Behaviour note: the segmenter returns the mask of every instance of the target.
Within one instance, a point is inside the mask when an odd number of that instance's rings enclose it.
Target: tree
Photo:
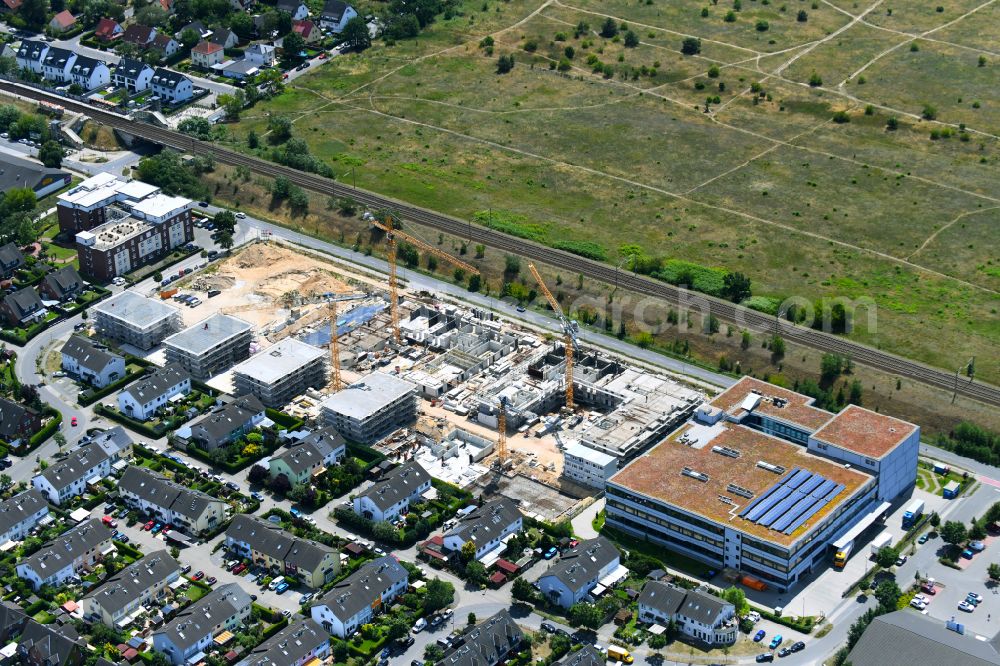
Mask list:
[[[804,10],[800,10],[797,15],[797,21],[804,23],[808,21],[808,13]]]
[[[649,647],[655,650],[659,650],[667,646],[668,639],[666,633],[662,633],[658,635],[654,635],[649,638],[648,643]]]
[[[371,45],[371,39],[368,27],[364,19],[360,16],[355,16],[346,23],[343,30],[340,35],[346,45],[350,48],[359,51],[366,49]]]
[[[515,61],[513,55],[508,54],[504,54],[499,56],[497,63],[497,74],[505,74],[509,72],[513,69]]]
[[[59,143],[50,139],[44,143],[39,150],[38,157],[41,162],[48,168],[58,168],[62,165],[63,149]]]
[[[227,121],[238,121],[241,113],[246,104],[246,96],[242,89],[236,89],[233,94],[223,94],[218,96],[218,104],[224,109]]]
[[[225,250],[228,251],[234,246],[234,239],[232,233],[223,232],[219,235],[217,240],[217,244]]]
[[[609,39],[614,38],[619,33],[619,24],[612,18],[608,16],[602,25],[600,32],[600,36]]]
[[[990,580],[996,582],[1000,582],[1000,564],[994,563],[988,564],[987,573]]]
[[[274,492],[283,495],[291,490],[291,483],[285,474],[280,474],[271,481],[271,487]]]
[[[595,605],[583,602],[579,602],[571,606],[568,612],[568,618],[572,626],[582,626],[593,629],[598,629],[604,621],[604,613]]]
[[[290,118],[283,115],[272,115],[268,120],[268,124],[269,138],[272,143],[280,143],[289,139],[292,135],[292,127]]]
[[[968,532],[968,538],[974,540],[981,540],[986,538],[987,534],[983,521],[979,521],[972,519]]]
[[[463,563],[469,563],[475,558],[476,550],[476,544],[470,540],[463,544],[460,550],[460,558]]]
[[[436,663],[443,659],[444,655],[443,649],[435,643],[429,643],[425,646],[424,653],[425,660]]]
[[[508,277],[514,277],[520,273],[521,267],[520,259],[517,255],[505,255],[505,265],[504,274]]]
[[[535,599],[535,590],[527,579],[518,576],[513,582],[511,590],[512,597],[516,600],[527,601]]]
[[[206,118],[200,117],[189,117],[181,121],[178,125],[178,129],[184,133],[195,137],[201,140],[209,140],[211,136],[212,127],[210,122]],[[220,97],[228,97],[224,95]]]
[[[191,28],[187,28],[182,31],[180,38],[180,43],[184,49],[189,50],[193,48],[200,41],[201,37],[197,30]]]
[[[473,292],[477,292],[481,290],[482,284],[482,278],[480,274],[472,274],[469,279],[468,291]]]
[[[485,566],[479,561],[473,560],[468,563],[465,570],[467,581],[473,585],[480,586],[486,583],[488,575]]]
[[[41,30],[47,22],[50,11],[50,4],[48,0],[24,0],[18,10],[18,16],[25,22],[26,26],[34,30]]]
[[[933,528],[937,528],[941,523],[940,515],[936,512],[932,512],[929,518],[929,522]]]
[[[823,82],[822,78],[817,72],[813,71],[810,76],[808,82],[811,87],[817,87],[822,86]]]
[[[387,633],[390,640],[395,640],[407,636],[410,629],[410,623],[403,617],[399,615],[392,615],[386,623]]]
[[[902,596],[902,592],[895,580],[884,580],[875,589],[874,595],[881,609],[885,612],[891,612],[896,610],[898,599]]]
[[[476,624],[477,618],[476,613],[470,612],[467,616],[467,625],[472,626]]]
[[[304,38],[297,33],[288,33],[283,39],[282,46],[285,58],[292,60],[301,60],[301,54],[305,49],[306,44]]]
[[[281,200],[286,198],[290,195],[292,186],[291,182],[285,176],[278,176],[273,181],[270,188],[272,197],[277,200]]]
[[[254,21],[252,16],[245,12],[235,12],[231,14],[229,21],[229,28],[241,38],[248,39],[252,37],[254,32]]]
[[[638,35],[634,31],[630,30],[626,32],[624,40],[624,46],[628,48],[634,48],[639,46],[640,41]]]
[[[786,349],[784,339],[777,335],[773,335],[770,345],[770,349],[774,358],[779,359],[785,355]]]
[[[740,616],[744,615],[749,612],[749,603],[747,602],[745,594],[742,589],[732,586],[722,592],[722,598],[734,606],[736,614]]]
[[[949,544],[956,545],[964,541],[967,537],[967,531],[965,527],[961,522],[955,521],[946,521],[941,529],[941,536],[944,542]]]
[[[931,105],[924,105],[922,112],[922,118],[929,120],[933,120],[936,118],[937,114],[936,108]]]
[[[897,558],[897,554],[893,548],[889,547],[882,547],[876,554],[876,563],[883,568],[889,568],[894,564]]]
[[[397,528],[387,521],[379,521],[373,525],[372,532],[373,538],[385,544],[396,544],[399,540],[399,532]]]
[[[269,476],[269,472],[268,469],[258,464],[254,464],[250,469],[248,473],[248,482],[252,484],[260,484],[265,483]]]
[[[839,376],[843,370],[844,362],[843,357],[838,354],[830,353],[826,353],[822,355],[821,364],[821,380],[827,382],[831,382]]]
[[[700,53],[701,49],[701,43],[700,39],[693,37],[687,37],[682,41],[681,52],[685,55],[696,55]]]
[[[729,300],[735,303],[738,303],[748,298],[752,295],[751,288],[751,280],[745,275],[739,272],[730,272],[725,275],[723,279],[723,295]]]
[[[454,586],[450,583],[441,580],[436,577],[427,583],[424,598],[424,613],[429,614],[437,611],[450,605],[454,600]]]
[[[218,230],[224,232],[233,233],[235,229],[237,222],[235,215],[230,211],[224,210],[215,214],[213,218],[213,223]]]

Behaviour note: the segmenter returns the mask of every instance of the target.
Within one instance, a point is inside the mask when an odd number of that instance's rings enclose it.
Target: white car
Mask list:
[[[958,604],[958,609],[964,612],[973,613],[976,607],[966,601],[963,601]]]
[[[760,621],[761,619],[759,612],[755,611],[751,611],[746,616],[751,622],[756,623]]]
[[[910,606],[918,610],[923,610],[927,607],[927,603],[915,598],[910,601]]]
[[[927,604],[931,601],[929,597],[924,594],[918,594],[914,596],[914,600],[916,600],[922,603]]]
[[[412,628],[413,633],[418,633],[425,629],[427,625],[427,621],[423,618],[419,618]]]
[[[245,213],[243,212],[237,212],[235,215],[236,217],[240,219],[244,219],[247,217]]]

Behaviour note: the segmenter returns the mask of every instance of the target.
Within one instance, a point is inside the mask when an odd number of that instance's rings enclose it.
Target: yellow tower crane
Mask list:
[[[506,397],[501,396],[499,401],[498,422],[497,461],[498,467],[502,470],[507,458],[507,444],[506,421],[506,407],[507,401]]]
[[[445,252],[419,239],[393,228],[391,216],[387,216],[384,223],[373,216],[369,216],[369,223],[385,232],[388,246],[387,257],[389,265],[389,277],[391,317],[394,339],[397,344],[401,344],[401,335],[399,327],[398,296],[398,287],[396,263],[396,247],[397,239],[401,239],[454,265],[471,274],[480,274],[479,270],[474,266],[456,258]]]
[[[338,326],[337,327],[338,311],[338,305],[334,296],[329,302],[331,329],[330,346],[329,344],[331,359],[331,385],[335,393],[342,389],[342,383],[339,353]]]
[[[528,266],[540,289],[557,316],[564,334],[565,366],[565,383],[566,409],[572,411],[574,407],[573,371],[574,355],[579,347],[576,335],[576,324],[566,318],[560,305],[557,300],[548,289],[533,263],[529,263]]]

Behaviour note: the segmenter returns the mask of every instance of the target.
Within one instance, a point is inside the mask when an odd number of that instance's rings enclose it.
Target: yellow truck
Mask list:
[[[615,646],[610,646],[607,651],[608,659],[621,662],[625,664],[631,664],[635,661],[633,657],[629,652],[629,651],[621,647]]]

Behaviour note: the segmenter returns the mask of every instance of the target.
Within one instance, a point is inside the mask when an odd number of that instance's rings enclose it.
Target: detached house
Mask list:
[[[162,53],[164,58],[168,58],[174,55],[180,48],[180,44],[168,34],[157,34],[153,41],[151,48],[157,49]]]
[[[149,48],[152,44],[157,34],[157,30],[151,27],[139,24],[133,24],[126,29],[122,37],[122,41],[126,43],[132,44],[142,50]]]
[[[309,16],[309,10],[307,5],[300,0],[278,0],[276,7],[279,11],[283,11],[289,13],[293,21],[303,20]]]
[[[489,554],[503,552],[503,539],[523,529],[523,517],[516,504],[508,498],[502,497],[488,502],[463,517],[455,527],[444,535],[443,544],[449,551],[460,552],[465,544],[471,542],[475,547],[475,559],[480,560]]]
[[[0,544],[24,539],[27,535],[45,516],[49,515],[49,507],[47,499],[40,491],[32,488],[16,495],[0,504]]]
[[[76,26],[77,20],[69,10],[63,10],[53,16],[49,23],[49,27],[53,32],[60,33],[65,32]]]
[[[255,43],[248,47],[245,52],[245,59],[261,67],[273,67],[276,61],[276,50],[274,46],[260,43]]]
[[[23,40],[17,52],[15,59],[19,69],[25,69],[37,74],[41,74],[43,61],[50,48],[47,43],[35,40]]]
[[[385,612],[393,601],[407,590],[408,584],[408,572],[393,556],[383,556],[364,564],[359,569],[332,588],[311,605],[310,616],[330,633],[342,639],[349,637],[362,625],[369,622],[377,613]]]
[[[124,30],[118,22],[109,18],[101,18],[95,30],[94,37],[99,41],[105,43],[109,43],[119,39],[123,36]]]
[[[151,552],[108,579],[106,583],[82,598],[85,617],[98,621],[112,628],[126,626],[139,614],[145,611],[143,604],[163,598],[167,587],[180,578],[180,565],[165,549]]]
[[[16,566],[17,577],[30,582],[36,591],[45,585],[56,586],[64,584],[82,571],[91,568],[114,550],[111,538],[113,532],[106,527],[96,518],[91,518],[77,525],[57,537],[30,556],[21,560]]]
[[[68,265],[47,274],[38,286],[38,290],[41,295],[51,300],[62,302],[73,300],[84,292],[87,284],[72,265]]]
[[[408,512],[410,503],[415,502],[431,487],[431,477],[417,461],[409,461],[389,472],[362,494],[353,499],[353,512],[376,522],[397,520],[402,513]]]
[[[673,622],[678,631],[691,639],[711,645],[728,645],[736,642],[738,625],[733,604],[700,590],[687,590],[657,581],[648,581],[638,599],[638,621],[650,624],[658,624],[666,626]]]
[[[77,58],[77,54],[69,50],[55,47],[50,47],[42,63],[42,75],[46,80],[59,83],[65,83],[69,82],[71,77],[70,72]]]
[[[620,553],[612,543],[603,537],[593,539],[581,542],[573,549],[563,553],[559,561],[550,566],[548,570],[538,578],[537,584],[542,593],[552,602],[566,609],[585,599],[598,584],[611,585],[611,578],[624,577],[621,573]]]
[[[265,408],[255,396],[243,396],[228,404],[211,412],[192,425],[190,439],[204,450],[211,451],[236,441],[262,422],[265,417]]]
[[[191,51],[191,59],[193,64],[204,69],[211,69],[213,65],[221,63],[224,59],[224,50],[222,46],[213,42],[206,40],[201,40]]]
[[[307,20],[294,21],[292,29],[296,34],[300,35],[307,44],[311,44],[322,39],[322,33],[312,20]]]
[[[334,428],[328,427],[312,432],[304,438],[290,445],[282,453],[272,456],[269,461],[269,475],[271,480],[283,474],[292,486],[310,482],[314,477],[342,460],[346,453],[346,441]]]
[[[236,34],[230,30],[223,28],[214,31],[212,35],[207,39],[211,42],[221,46],[225,49],[234,48],[238,43],[238,38]]]
[[[187,395],[191,389],[191,375],[177,364],[170,364],[158,369],[152,374],[136,382],[120,393],[118,397],[118,406],[121,412],[138,420],[146,420],[150,418],[172,398],[177,395]]]
[[[113,83],[115,87],[126,89],[128,93],[133,94],[147,90],[154,72],[153,67],[137,59],[122,57],[115,69],[113,75]]]
[[[48,313],[34,288],[29,287],[6,295],[0,303],[0,314],[10,326],[19,327],[24,327],[42,319]]]
[[[97,483],[111,473],[112,465],[124,457],[130,450],[132,441],[121,427],[120,425],[101,434],[86,444],[73,451],[64,459],[49,466],[32,479],[32,486],[44,492],[52,504],[60,505],[72,497],[82,495],[88,486]]]
[[[110,83],[111,77],[110,70],[105,62],[86,56],[77,56],[73,65],[70,69],[69,83],[77,84],[85,91],[89,91],[106,86]]]
[[[331,581],[340,571],[339,552],[335,549],[314,541],[298,537],[265,520],[244,514],[237,514],[226,530],[225,541],[227,549],[251,560],[255,565],[267,569],[274,575],[294,575],[310,588],[316,589]]]
[[[162,68],[157,67],[150,81],[150,86],[153,92],[166,102],[172,104],[178,104],[189,100],[193,94],[193,86],[191,80],[182,74]]]
[[[5,398],[0,397],[0,438],[12,446],[18,446],[22,439],[26,439],[41,429],[41,417],[39,413],[30,407],[23,406]]]
[[[355,9],[342,0],[327,0],[320,15],[319,24],[324,30],[328,30],[336,34],[342,32],[348,21],[358,15]]]
[[[129,466],[119,480],[119,492],[123,500],[129,507],[137,509],[154,516],[162,522],[173,525],[184,534],[195,535],[207,532],[221,525],[226,519],[227,504],[204,493],[188,488],[156,474],[142,467]]]
[[[212,645],[213,639],[223,631],[234,631],[245,623],[250,614],[252,602],[249,594],[237,583],[229,583],[219,587],[183,610],[167,624],[152,634],[153,648],[166,655],[173,665],[192,663],[192,658]]]
[[[474,626],[466,628],[457,638],[441,660],[435,666],[497,666],[518,653],[526,638],[506,609],[502,609],[486,620]]]
[[[124,377],[126,372],[126,366],[124,358],[94,345],[89,338],[73,334],[64,345],[61,351],[62,361],[61,366],[69,375],[98,388],[102,388]]]
[[[24,258],[17,246],[13,243],[7,243],[0,247],[0,276],[5,279],[11,277],[17,269],[24,265]]]

